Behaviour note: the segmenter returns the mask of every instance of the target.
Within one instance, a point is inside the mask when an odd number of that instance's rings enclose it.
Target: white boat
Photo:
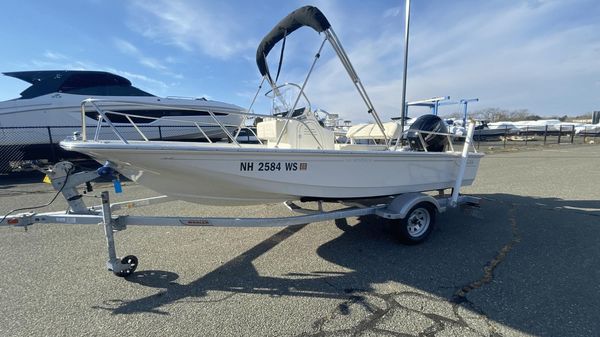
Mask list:
[[[241,107],[221,102],[203,99],[164,98],[158,97],[134,87],[128,79],[111,73],[98,71],[51,70],[49,71],[31,71],[9,72],[3,74],[32,84],[18,98],[0,102],[0,153],[5,154],[1,147],[20,147],[22,155],[20,159],[42,159],[49,154],[50,144],[56,144],[80,129],[82,119],[81,112],[81,101],[88,98],[99,98],[116,101],[128,101],[128,104],[117,104],[103,105],[103,109],[131,114],[131,118],[143,130],[149,139],[183,140],[208,138],[219,139],[227,136],[209,114],[216,114],[220,122],[232,129],[241,123],[242,117],[238,115],[232,115],[228,113],[244,111]],[[124,115],[112,115],[112,122],[125,134],[129,134],[132,139],[142,139]],[[87,109],[85,116],[88,125],[96,125],[98,115],[95,109]],[[192,124],[184,124],[175,120],[186,120],[193,121],[205,126],[202,133]],[[115,136],[112,131],[105,129],[101,131],[103,137]]]
[[[474,139],[481,140],[493,139],[497,139],[508,134],[507,128],[491,128],[488,121],[480,120],[476,122],[474,134]]]
[[[335,131],[323,127],[309,103],[302,107],[298,106],[310,76],[306,78],[294,103],[280,115],[263,115],[231,112],[250,118],[261,116],[264,120],[257,124],[257,134],[260,144],[239,144],[233,135],[230,143],[183,143],[163,141],[129,141],[108,123],[112,130],[118,134],[119,140],[88,139],[85,132],[81,138],[61,142],[62,148],[87,154],[101,163],[105,163],[130,179],[170,197],[199,203],[225,205],[258,204],[292,200],[340,200],[398,195],[403,193],[454,188],[457,180],[463,185],[470,185],[474,181],[482,154],[474,151],[466,155],[469,149],[467,141],[463,152],[456,151],[448,141],[451,135],[443,134],[437,129],[424,130],[413,128],[421,124],[418,118],[407,134],[408,144],[404,146],[392,141],[399,131],[397,123],[382,123],[362,84],[327,19],[316,7],[305,6],[289,14],[262,40],[257,51],[257,63],[260,72],[276,94],[279,87],[269,73],[266,57],[275,44],[302,26],[307,26],[326,36],[312,64],[311,71],[326,42],[330,43],[355,84],[379,132],[369,129],[369,134],[379,137],[379,141],[372,144],[336,143]],[[100,116],[108,121],[110,117],[99,107]],[[386,126],[395,126],[394,131],[387,130]],[[95,104],[92,99],[83,104]]]
[[[576,131],[576,135],[577,134],[581,136],[592,136],[596,137],[600,136],[600,123],[596,124],[581,124],[577,126],[575,126]]]
[[[462,136],[466,135],[466,128],[461,124],[463,124],[461,120],[446,119],[445,122],[447,126],[449,133],[450,133],[456,136]]]
[[[553,129],[552,131],[565,134],[565,133],[569,133],[573,132],[577,133],[577,128],[583,125],[582,123],[572,122],[561,122],[553,125]]]
[[[517,133],[524,134],[537,134],[541,135],[546,134],[551,135],[555,135],[559,133],[567,133],[571,132],[579,127],[582,123],[566,122],[562,122],[556,119],[543,119],[541,120],[532,121],[498,122],[488,123],[488,128],[496,130],[504,130],[512,135]]]
[[[563,122],[557,119],[542,119],[534,121],[518,121],[513,124],[519,129],[519,133],[554,134],[572,132],[579,123]]]
[[[515,122],[507,121],[499,121],[497,122],[493,122],[487,123],[488,128],[496,130],[501,129],[499,130],[504,130],[506,133],[513,134],[517,133],[519,129],[515,124]]]
[[[343,149],[322,150],[318,149],[289,149],[267,148],[248,144],[238,147],[234,144],[220,144],[216,146],[204,143],[184,144],[169,142],[131,142],[127,144],[110,141],[106,142],[62,142],[67,149],[86,153],[99,162],[110,161],[120,173],[142,185],[174,198],[203,204],[228,205],[260,204],[292,200],[365,198],[400,194],[410,192],[443,189],[452,187],[458,173],[460,153],[442,152],[391,151],[383,149],[371,149],[362,144],[357,150]],[[481,155],[473,155],[467,168],[463,185],[473,184]]]
[[[541,119],[543,120],[527,121],[516,121],[514,124],[519,130],[520,133],[542,133],[548,130],[553,130],[555,129],[554,125],[560,124],[560,121],[556,119]]]

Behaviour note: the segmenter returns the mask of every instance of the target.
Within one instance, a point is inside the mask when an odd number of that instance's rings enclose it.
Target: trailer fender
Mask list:
[[[432,205],[438,213],[445,211],[445,207],[443,207],[439,204],[438,200],[431,196],[423,193],[407,193],[395,197],[386,207],[376,211],[376,215],[389,219],[402,219],[406,217],[411,208],[420,203],[425,202]]]

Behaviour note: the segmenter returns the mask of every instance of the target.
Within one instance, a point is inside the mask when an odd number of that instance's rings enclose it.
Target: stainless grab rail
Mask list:
[[[108,115],[118,115],[125,116],[129,122],[142,136],[147,141],[149,140],[130,117],[153,120],[157,120],[161,119],[184,124],[189,124],[198,128],[206,138],[206,134],[197,121],[180,119],[165,117],[152,117],[114,111],[104,109],[99,105],[108,103],[113,104],[133,105],[140,107],[153,107],[170,108],[179,110],[208,112],[214,123],[208,122],[202,122],[204,125],[219,126],[231,142],[241,148],[240,144],[227,128],[240,128],[249,130],[256,137],[260,144],[264,144],[250,127],[242,127],[238,124],[234,125],[226,125],[219,121],[213,109],[202,107],[175,106],[155,103],[142,103],[133,101],[119,100],[95,99],[90,98],[82,101],[81,105],[82,125],[82,140],[87,142],[87,134],[85,108],[89,104],[99,113],[100,117],[96,126],[94,141],[98,141],[99,131],[102,127],[102,121],[106,122],[108,126],[123,143],[128,144],[126,139],[111,121]],[[238,111],[233,109],[219,108],[219,113],[255,118],[255,117],[276,119],[281,120],[294,120],[299,122],[306,128],[317,143],[319,148],[323,149],[323,147],[310,127],[303,121],[299,119],[291,117],[259,114]],[[208,141],[211,142],[209,138],[207,136]]]

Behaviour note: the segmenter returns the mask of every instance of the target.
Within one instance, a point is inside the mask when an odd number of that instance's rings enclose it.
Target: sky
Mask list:
[[[131,0],[29,1],[4,0],[2,4],[0,71],[68,69],[102,70],[116,73],[130,79],[136,87],[160,96],[206,97],[248,108],[261,80],[255,61],[256,48],[261,39],[287,14],[297,8],[308,4],[316,6],[325,14],[342,43],[379,114],[385,119],[400,115],[403,55],[404,1],[360,1],[354,0],[280,1]],[[595,0],[429,0],[412,1],[409,50],[407,101],[450,95],[452,100],[478,97],[480,102],[469,104],[470,111],[494,107],[505,109],[525,109],[542,116],[583,114],[600,108],[600,1]],[[355,121],[369,120],[366,109],[344,69],[330,47],[326,46],[306,87],[313,108],[320,108]],[[323,37],[306,26],[287,38],[280,82],[302,83]],[[16,98],[28,85],[16,79],[0,75],[0,100]],[[270,69],[276,70],[281,46],[277,44],[269,56]],[[261,94],[253,112],[268,113],[268,100]],[[441,109],[442,114],[458,111],[458,106],[448,106]],[[411,108],[410,116],[424,114],[427,110]]]

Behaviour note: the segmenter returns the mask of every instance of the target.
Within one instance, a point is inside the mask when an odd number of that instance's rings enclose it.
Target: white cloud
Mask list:
[[[71,59],[66,56],[64,58],[58,59],[47,58],[43,59],[33,59],[19,66],[19,68],[28,69],[54,69],[77,70],[91,70],[94,68],[92,64],[86,61],[76,60]]]
[[[168,68],[165,66],[158,60],[154,58],[146,56],[135,46],[129,42],[119,38],[115,38],[114,43],[118,50],[125,54],[136,58],[139,63],[147,67],[152,69],[166,71]]]
[[[139,49],[129,42],[122,39],[116,38],[115,37],[114,42],[114,43],[118,50],[125,54],[130,55],[138,56],[140,54]]]
[[[483,14],[447,30],[446,36],[458,38],[446,42],[431,35],[433,44],[443,51],[439,56],[432,50],[419,49],[414,53],[427,61],[421,62],[409,72],[410,83],[408,91],[412,94],[435,90],[432,94],[449,94],[455,97],[475,95],[481,98],[480,106],[497,106],[505,108],[527,108],[535,113],[545,115],[554,114],[577,113],[591,110],[594,106],[593,93],[589,84],[590,78],[600,76],[600,65],[597,61],[599,55],[600,41],[595,37],[600,25],[554,22],[557,13],[566,10],[564,4],[555,2],[532,7],[521,4],[515,7]],[[580,110],[571,110],[576,104]],[[595,105],[600,102],[595,98]]]
[[[596,84],[600,75],[600,41],[597,34],[600,29],[600,22],[580,23],[561,16],[574,4],[553,1],[535,4],[503,2],[493,4],[496,8],[476,8],[473,15],[463,16],[457,21],[451,12],[443,19],[431,21],[429,17],[421,13],[412,19],[408,78],[407,101],[449,94],[454,99],[479,97],[480,101],[469,109],[493,106],[510,109],[527,108],[534,113],[544,115],[576,114],[597,109],[600,104]],[[403,25],[386,26],[382,23],[383,30],[371,29],[369,33],[354,32],[352,28],[334,26],[346,49],[377,110],[386,118],[400,114]],[[313,101],[329,111],[334,111],[357,121],[369,119],[365,108],[347,75],[337,60],[322,60],[307,89]],[[441,13],[433,12],[430,16],[438,17]],[[362,26],[364,22],[355,22],[354,26]],[[415,110],[419,115],[427,110]]]
[[[226,59],[242,51],[248,50],[255,46],[255,41],[239,41],[245,28],[234,19],[232,13],[226,13],[213,2],[195,2],[187,3],[183,1],[171,0],[163,0],[154,2],[140,1],[134,1],[132,5],[130,27],[144,36],[155,41],[169,45],[176,46],[186,51],[199,50],[206,55],[219,59]]]
[[[165,62],[172,64],[178,63],[178,61],[175,57],[171,56],[169,56],[165,58]]]
[[[147,57],[141,57],[139,60],[140,64],[153,69],[161,70],[165,70],[168,69],[157,60],[153,58]]]
[[[44,54],[44,55],[47,59],[56,60],[63,60],[67,58],[63,55],[59,53],[52,51],[46,51]]]
[[[386,10],[383,15],[384,18],[391,17],[396,17],[400,15],[403,12],[402,7],[398,6],[399,7],[393,7]]]
[[[145,82],[157,88],[162,92],[169,87],[165,82],[149,77],[145,75],[134,73],[113,68],[105,68],[105,70],[114,73],[121,75],[131,80],[137,80]]]
[[[454,99],[480,97],[480,102],[469,107],[529,108],[531,112],[543,115],[586,112],[600,107],[597,92],[600,75],[600,44],[597,34],[600,24],[568,11],[594,6],[590,0],[552,1],[509,2],[501,1],[430,5],[415,3],[411,17],[411,34],[407,99],[412,100],[447,95]],[[154,42],[175,47],[173,55],[158,63],[156,59],[138,57],[140,63],[164,73],[165,64],[175,69],[189,54],[198,52],[207,55],[206,67],[218,67],[211,58],[229,62],[235,57],[247,61],[250,67],[254,67],[254,47],[264,34],[262,22],[278,22],[281,17],[260,17],[257,10],[249,13],[227,3],[203,1],[163,0],[144,2],[140,0],[131,4],[129,27]],[[329,19],[345,47],[377,110],[386,118],[398,115],[400,110],[403,42],[402,6],[392,7],[319,0],[315,3]],[[368,119],[365,108],[347,74],[330,49],[325,51],[307,88],[314,105],[358,121]],[[286,44],[286,54],[281,81],[302,81],[322,36],[300,30]],[[237,97],[254,97],[243,88],[232,90]],[[134,45],[117,46],[123,52],[140,53]],[[280,46],[276,46],[270,61],[276,62]],[[260,19],[260,32],[251,23]]]

